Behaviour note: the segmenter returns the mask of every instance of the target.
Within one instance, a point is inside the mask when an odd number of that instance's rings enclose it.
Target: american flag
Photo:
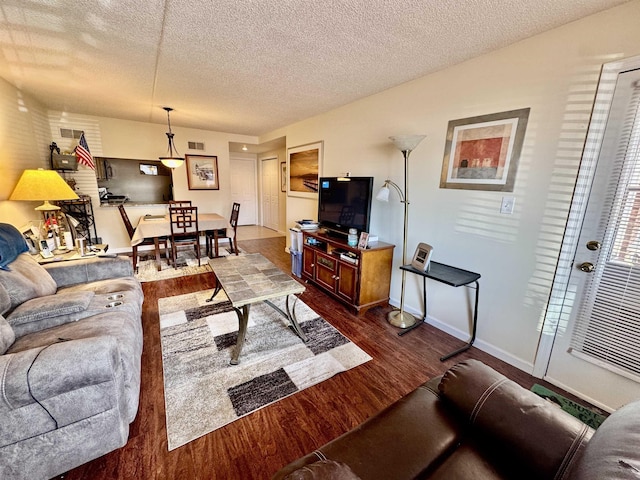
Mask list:
[[[79,144],[77,145],[75,151],[78,162],[94,170],[95,170],[95,164],[93,158],[91,154],[83,132],[79,140]]]

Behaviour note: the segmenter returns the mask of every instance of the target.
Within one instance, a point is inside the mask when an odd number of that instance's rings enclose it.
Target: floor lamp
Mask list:
[[[388,202],[390,190],[389,185],[397,191],[401,201],[404,205],[404,220],[403,237],[402,266],[407,264],[406,254],[407,244],[408,222],[408,209],[409,205],[408,190],[408,161],[410,154],[425,137],[425,135],[401,135],[388,137],[403,154],[404,158],[404,191],[395,183],[387,179],[375,198],[379,200]],[[404,299],[405,293],[406,271],[402,270],[400,309],[391,311],[388,315],[388,322],[394,326],[401,328],[407,328],[413,326],[418,320],[412,315],[404,311]]]

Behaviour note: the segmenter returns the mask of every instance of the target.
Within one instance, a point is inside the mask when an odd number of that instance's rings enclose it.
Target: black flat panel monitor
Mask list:
[[[369,230],[373,183],[373,177],[320,177],[319,184],[318,220],[320,226],[336,232],[347,234],[350,228],[356,228],[360,232]]]

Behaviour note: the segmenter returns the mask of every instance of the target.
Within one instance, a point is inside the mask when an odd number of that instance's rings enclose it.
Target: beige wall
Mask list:
[[[39,220],[39,214],[33,210],[42,202],[17,202],[7,201],[24,169],[49,168],[49,146],[51,142],[49,135],[49,128],[46,115],[46,110],[37,102],[4,80],[0,78],[0,221],[11,223],[19,227],[33,220]]]
[[[0,221],[20,226],[28,220],[39,218],[32,209],[39,203],[1,201],[9,196],[21,172],[26,168],[49,167],[49,144],[54,140],[63,151],[73,149],[74,141],[59,137],[60,126],[84,131],[92,154],[96,156],[150,160],[165,154],[167,149],[166,125],[137,122],[63,112],[47,111],[40,107],[29,107],[29,113],[25,114],[10,105],[21,92],[2,80],[0,84],[0,98],[3,112],[0,131],[9,138],[9,128],[15,137],[15,148],[1,152],[0,178],[3,183],[3,196],[0,200]],[[189,198],[201,209],[211,212],[223,212],[225,216],[231,208],[230,189],[229,142],[257,143],[255,137],[176,127],[172,126],[178,150],[181,154],[192,153],[186,149],[188,141],[204,142],[206,150],[198,154],[218,156],[219,190],[188,190],[185,164],[173,172],[175,198]],[[78,178],[81,192],[92,196],[98,236],[114,251],[130,250],[129,241],[118,211],[115,207],[101,207],[97,195],[97,188],[93,172],[81,165],[77,172],[68,173],[64,176]],[[133,206],[127,206],[127,211],[134,226],[140,216],[149,213],[159,213],[166,209],[162,206]],[[5,111],[9,112],[9,119],[5,124]]]
[[[288,147],[324,140],[323,174],[333,176],[350,170],[352,175],[373,175],[378,189],[386,177],[402,184],[402,156],[386,138],[390,135],[407,133],[428,135],[410,157],[410,210],[408,256],[420,241],[434,245],[434,260],[482,273],[477,345],[525,370],[532,369],[546,305],[601,65],[611,60],[640,54],[639,1],[635,1],[521,42],[265,135],[261,141],[286,135]],[[513,194],[516,199],[514,215],[499,214],[502,193],[438,188],[448,121],[526,107],[532,108]],[[429,320],[444,329],[467,339],[469,303],[473,292],[429,282]],[[401,263],[402,207],[392,191],[390,204],[373,203],[371,229],[380,239],[397,245],[394,260],[396,267]],[[311,200],[287,197],[287,224],[291,227],[296,219],[316,217],[316,203]],[[421,280],[408,275],[406,305],[416,313],[422,311]],[[393,276],[391,298],[398,304],[401,277],[397,269]]]

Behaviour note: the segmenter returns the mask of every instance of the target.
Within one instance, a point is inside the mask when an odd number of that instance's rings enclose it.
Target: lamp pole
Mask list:
[[[404,160],[404,194],[400,196],[404,206],[403,247],[402,254],[402,265],[406,265],[406,257],[408,230],[409,197],[408,188],[408,163],[410,154],[425,137],[424,135],[403,135],[390,137],[389,138],[403,154]],[[393,325],[400,328],[407,328],[412,326],[418,321],[414,316],[404,311],[404,304],[406,277],[406,270],[401,270],[401,287],[400,310],[393,310],[388,315],[388,321]]]

